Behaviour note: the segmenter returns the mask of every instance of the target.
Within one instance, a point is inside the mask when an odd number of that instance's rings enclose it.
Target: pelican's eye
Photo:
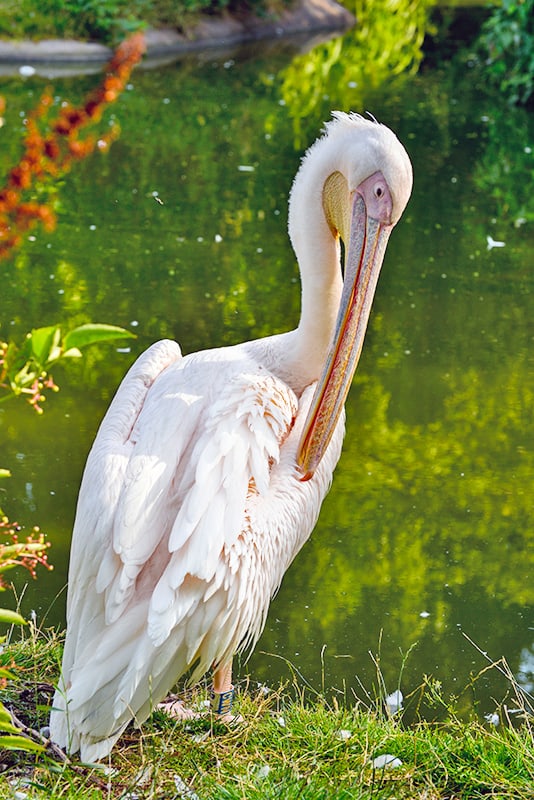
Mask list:
[[[375,199],[379,200],[384,197],[387,191],[386,183],[382,180],[378,180],[375,184],[373,188],[373,192]]]

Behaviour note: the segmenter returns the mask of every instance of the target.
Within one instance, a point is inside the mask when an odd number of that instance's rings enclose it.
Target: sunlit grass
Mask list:
[[[215,723],[209,713],[187,723],[176,722],[157,712],[141,730],[129,729],[114,749],[108,762],[98,766],[82,765],[77,758],[63,761],[58,751],[39,757],[18,753],[0,754],[3,772],[0,782],[0,798],[131,798],[179,798],[225,800],[268,800],[276,798],[313,800],[355,798],[411,800],[444,800],[448,798],[533,798],[534,779],[534,737],[528,701],[509,675],[524,717],[512,726],[504,711],[500,726],[461,722],[449,706],[447,720],[439,724],[422,722],[406,727],[400,715],[390,715],[381,700],[340,705],[339,701],[316,694],[312,699],[297,684],[271,689],[248,682],[239,685],[238,707],[246,722],[231,728]],[[51,631],[44,635],[31,626],[23,641],[10,645],[1,657],[17,665],[17,683],[5,688],[2,698],[33,737],[46,734],[47,705],[51,702],[52,685],[58,673],[61,650],[61,639]],[[203,710],[207,687],[197,687],[186,698],[191,707]],[[380,768],[374,759],[387,755],[398,759],[394,768]],[[444,702],[436,685],[427,684],[420,691],[434,693],[433,702]]]

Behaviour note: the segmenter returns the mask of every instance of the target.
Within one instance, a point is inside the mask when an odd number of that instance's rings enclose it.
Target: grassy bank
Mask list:
[[[446,721],[439,724],[423,722],[407,727],[397,715],[390,717],[381,704],[341,706],[337,701],[318,697],[307,703],[296,687],[268,691],[263,687],[242,685],[237,705],[246,722],[230,729],[217,723],[205,712],[194,722],[175,722],[157,712],[141,731],[129,729],[114,750],[108,764],[94,768],[63,760],[62,752],[46,749],[38,756],[0,750],[0,798],[75,798],[85,800],[100,798],[177,798],[225,800],[289,800],[366,799],[427,800],[534,797],[534,731],[528,717],[513,727],[505,717],[498,726],[460,722],[451,710]],[[36,738],[47,721],[53,683],[56,678],[62,645],[56,637],[33,634],[4,652],[1,660],[16,662],[18,681],[4,688],[2,700],[11,707],[19,723],[28,727],[27,734]],[[187,701],[202,712],[207,690],[200,688],[192,692]],[[388,767],[383,763],[395,759]]]
[[[72,38],[84,41],[91,40],[114,44],[132,32],[151,26],[156,28],[167,27],[180,29],[196,15],[205,13],[215,15],[226,9],[234,12],[264,14],[270,9],[282,8],[286,0],[105,0],[6,0],[0,3],[0,38],[40,40],[50,38]]]

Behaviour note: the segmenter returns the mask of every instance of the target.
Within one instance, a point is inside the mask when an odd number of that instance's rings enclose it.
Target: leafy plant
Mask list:
[[[130,2],[123,0],[39,0],[7,0],[0,6],[0,35],[15,37],[40,39],[50,35],[66,38],[96,39],[105,42],[112,43],[130,33],[143,27],[143,12],[148,4],[145,0]]]
[[[63,334],[60,326],[51,326],[35,329],[29,333],[21,346],[11,343],[0,342],[0,391],[4,391],[0,398],[0,402],[23,394],[38,413],[44,412],[40,404],[45,400],[44,390],[58,391],[49,370],[63,359],[82,357],[81,349],[92,344],[118,339],[131,338],[135,335],[121,327],[104,324],[85,324]]]
[[[511,104],[526,104],[531,101],[534,95],[534,0],[502,0],[501,4],[495,8],[492,14],[483,27],[480,45],[486,60],[486,72],[490,81],[506,93]]]
[[[4,591],[7,587],[3,577],[7,571],[19,566],[25,567],[35,578],[35,569],[39,563],[49,569],[46,552],[49,544],[39,529],[35,528],[25,541],[19,541],[20,526],[16,523],[11,523],[0,508],[0,530],[7,541],[0,542],[0,591]],[[0,749],[39,752],[43,750],[41,746],[21,734],[20,730],[14,725],[8,709],[0,701]],[[10,609],[0,608],[0,624],[15,625],[25,625],[26,621],[18,612]],[[0,687],[4,686],[8,680],[13,680],[15,676],[10,667],[0,662]],[[8,477],[10,473],[6,470],[0,470],[0,477]],[[4,643],[6,636],[0,636],[0,644]]]
[[[128,34],[142,29],[148,24],[155,27],[170,26],[180,27],[187,15],[202,13],[215,14],[226,8],[249,9],[258,13],[264,13],[267,6],[280,5],[277,0],[270,2],[266,0],[162,0],[64,0],[6,0],[0,4],[0,36],[12,38],[29,38],[42,39],[47,37],[76,38],[83,40],[97,40],[109,44],[113,44]]]
[[[58,178],[70,170],[75,161],[86,158],[96,149],[106,151],[119,132],[116,124],[98,136],[93,127],[100,122],[104,110],[120,96],[133,69],[144,53],[145,45],[143,34],[139,33],[130,36],[120,44],[107,66],[106,74],[101,82],[86,98],[83,104],[76,107],[67,102],[62,103],[59,112],[54,116],[54,98],[51,89],[44,92],[36,107],[26,120],[26,132],[23,142],[24,149],[18,163],[11,169],[4,186],[0,191],[0,258],[7,258],[22,241],[25,233],[39,221],[49,231],[53,230],[55,223],[55,214],[49,202],[35,201],[35,193],[49,189]],[[0,114],[4,109],[5,101],[0,97]],[[86,129],[93,130],[89,135]]]

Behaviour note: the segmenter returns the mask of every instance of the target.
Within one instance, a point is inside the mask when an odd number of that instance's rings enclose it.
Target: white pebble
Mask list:
[[[186,798],[189,800],[200,800],[199,796],[191,789],[187,785],[183,779],[177,774],[174,774],[174,780],[175,786],[179,797]]]
[[[256,770],[256,777],[259,779],[265,779],[269,774],[271,770],[271,769],[268,764],[263,764],[265,765],[259,766]]]
[[[395,715],[397,713],[402,709],[403,705],[403,695],[400,690],[396,690],[385,698],[385,703],[388,711],[391,715]]]
[[[378,769],[390,769],[397,768],[402,766],[402,761],[398,758],[390,754],[381,754],[373,759],[372,764],[373,768]]]

